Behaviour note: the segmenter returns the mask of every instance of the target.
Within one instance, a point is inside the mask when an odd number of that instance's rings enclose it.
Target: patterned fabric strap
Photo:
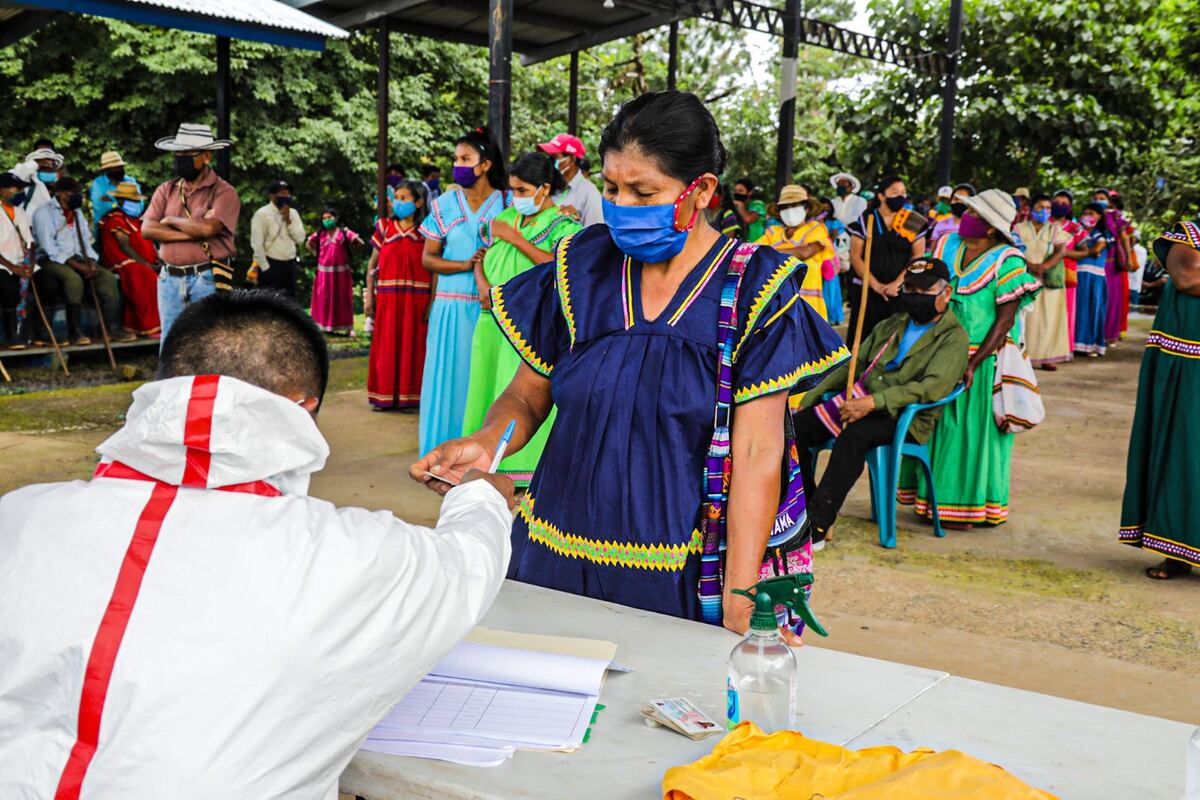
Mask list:
[[[722,620],[721,545],[725,538],[726,522],[724,510],[729,482],[730,464],[730,422],[733,393],[733,376],[732,359],[737,337],[737,303],[745,267],[757,248],[755,244],[741,243],[735,251],[722,291],[718,327],[720,344],[717,377],[717,393],[714,416],[714,429],[705,464],[705,511],[707,519],[702,522],[703,533],[699,595],[702,619],[711,624],[720,624]]]

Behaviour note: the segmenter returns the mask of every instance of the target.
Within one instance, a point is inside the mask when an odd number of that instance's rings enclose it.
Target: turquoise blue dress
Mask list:
[[[596,224],[559,242],[553,262],[532,268],[493,291],[493,314],[510,343],[532,368],[549,378],[557,416],[529,489],[519,504],[512,537],[514,547],[508,578],[684,618],[699,619],[698,584],[701,545],[694,524],[704,492],[704,461],[712,435],[717,388],[718,318],[722,288],[737,242],[723,235],[683,282],[672,301],[654,321],[641,312],[640,264],[626,259],[613,243],[606,225]],[[841,339],[799,294],[804,263],[762,246],[748,262],[738,302],[739,342],[733,363],[735,404],[809,383],[847,356]]]
[[[470,359],[474,332],[480,312],[479,297],[473,271],[438,276],[436,293],[431,307],[419,411],[419,449],[422,456],[448,439],[461,437],[470,375]],[[467,260],[484,244],[479,229],[498,215],[510,203],[507,194],[496,189],[473,214],[461,191],[449,192],[438,197],[419,229],[422,237],[443,243],[441,256],[448,260]]]

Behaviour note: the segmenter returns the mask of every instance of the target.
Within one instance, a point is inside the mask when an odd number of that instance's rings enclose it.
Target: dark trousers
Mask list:
[[[793,420],[805,489],[807,513],[814,526],[826,530],[834,523],[847,495],[864,470],[866,453],[875,446],[891,444],[896,428],[896,419],[885,412],[876,411],[845,427],[836,440],[826,469],[818,485],[815,479],[812,462],[808,455],[808,449],[822,444],[831,438],[830,431],[821,423],[814,409],[810,408],[794,415]]]
[[[35,272],[32,280],[44,307],[50,309],[60,303],[58,283],[50,272],[43,268]],[[7,271],[0,270],[0,308],[7,312],[14,311],[20,302],[20,278]],[[40,337],[47,337],[36,306],[31,286],[26,304],[26,328],[24,336],[28,334],[28,326],[32,324],[38,332]]]
[[[298,263],[296,259],[288,260],[277,260],[268,257],[270,269],[260,272],[258,284],[259,289],[279,291],[294,299],[296,295],[296,274]]]

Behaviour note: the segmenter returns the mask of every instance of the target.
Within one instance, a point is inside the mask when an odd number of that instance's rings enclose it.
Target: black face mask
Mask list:
[[[837,196],[844,198],[849,194],[849,187],[839,184],[836,189]]]
[[[276,206],[281,208],[287,206],[291,204],[293,199],[291,196],[286,196],[280,195],[275,198],[274,202]]]
[[[174,156],[174,174],[178,177],[188,181],[194,181],[199,175],[201,170],[195,166],[194,157],[181,155]]]
[[[919,325],[927,324],[935,318],[939,312],[936,307],[937,295],[932,295],[904,292],[899,297],[901,310],[907,313],[914,322]]]
[[[83,202],[83,198],[82,194],[77,192],[69,195],[67,199],[68,207],[73,210],[81,209]]]
[[[961,202],[951,202],[950,207],[951,213],[957,218],[961,218],[968,208],[966,204]]]
[[[125,171],[122,169],[109,171],[107,174],[109,181],[114,184],[122,182],[125,178]]]
[[[734,200],[740,202],[744,202],[749,199],[749,195],[742,193],[736,193],[736,191],[733,195]]]
[[[908,202],[908,198],[905,196],[899,196],[886,198],[884,202],[889,209],[894,212],[901,210]]]
[[[11,197],[9,201],[10,205],[15,206],[20,206],[24,204],[27,197],[26,191],[22,190]]]

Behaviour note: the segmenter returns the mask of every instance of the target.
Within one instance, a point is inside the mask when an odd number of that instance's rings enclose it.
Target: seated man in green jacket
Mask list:
[[[811,522],[814,549],[821,549],[847,495],[863,471],[866,454],[871,448],[893,442],[898,414],[906,405],[937,401],[950,393],[965,373],[969,352],[969,338],[949,305],[952,294],[949,269],[940,259],[921,257],[909,262],[898,304],[899,312],[880,323],[863,342],[858,357],[866,372],[858,378],[869,394],[846,401],[837,411],[820,401],[825,392],[845,390],[849,362],[829,373],[821,383],[804,395],[793,418],[797,442],[801,453],[830,439],[841,426],[827,468],[818,486],[807,458],[801,457],[808,513]],[[909,427],[908,438],[919,443],[928,440],[941,408],[919,411]]]

